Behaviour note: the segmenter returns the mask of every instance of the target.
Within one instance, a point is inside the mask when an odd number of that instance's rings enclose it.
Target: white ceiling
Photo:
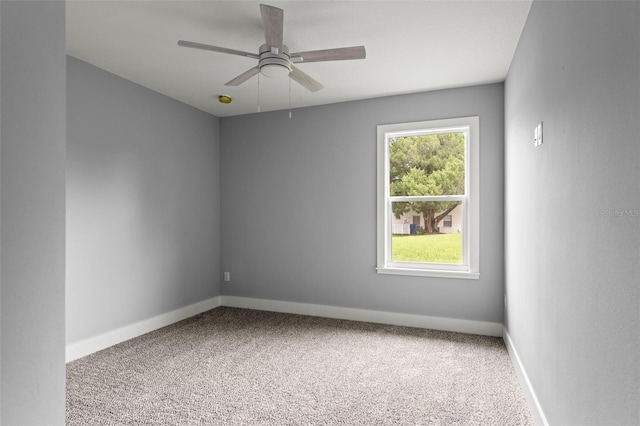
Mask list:
[[[364,45],[367,53],[366,59],[359,60],[301,64],[296,65],[324,85],[324,89],[312,94],[294,81],[289,94],[289,79],[280,80],[254,77],[238,87],[228,87],[223,84],[257,64],[256,60],[238,56],[179,47],[176,42],[181,39],[256,53],[264,38],[258,1],[195,1],[135,0],[123,1],[67,0],[67,53],[122,77],[220,117],[258,112],[277,110],[307,106],[503,81],[506,75],[531,4],[531,0],[472,1],[265,1],[261,2],[284,9],[284,40],[291,52]],[[218,103],[219,94],[231,95],[233,102],[227,105]]]

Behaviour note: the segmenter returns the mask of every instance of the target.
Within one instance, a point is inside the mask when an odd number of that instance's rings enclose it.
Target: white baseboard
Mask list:
[[[66,345],[66,363],[122,342],[139,336],[217,307],[224,306],[332,318],[439,330],[500,337],[503,333],[503,325],[499,323],[456,319],[409,314],[341,307],[282,301],[231,296],[218,296],[179,309],[80,341]]]
[[[165,313],[149,319],[145,320],[77,342],[66,345],[66,363],[106,348],[122,342],[172,324],[182,320],[220,306],[220,296],[212,298]]]
[[[539,426],[548,426],[547,420],[526,372],[506,328],[503,328],[503,338],[513,364],[524,394],[529,406],[535,424]]]
[[[221,296],[221,305],[225,306],[305,315],[377,323],[440,330],[501,337],[503,328],[502,323],[475,321],[409,314],[350,308],[302,303],[229,296]]]

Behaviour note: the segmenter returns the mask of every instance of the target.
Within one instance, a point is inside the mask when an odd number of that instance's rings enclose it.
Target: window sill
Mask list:
[[[378,274],[396,275],[415,276],[430,277],[445,278],[468,279],[474,279],[476,280],[480,278],[479,272],[458,271],[436,270],[419,269],[397,268],[386,267],[382,268],[376,268]]]

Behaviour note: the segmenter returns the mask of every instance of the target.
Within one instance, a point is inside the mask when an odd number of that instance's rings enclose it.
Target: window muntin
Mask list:
[[[478,278],[478,224],[479,220],[477,200],[478,184],[478,144],[479,120],[477,116],[464,118],[378,126],[378,272],[411,275],[447,276],[463,278]],[[451,226],[455,216],[456,230],[448,229],[441,233],[441,226]],[[415,222],[415,215],[420,215],[420,225]]]

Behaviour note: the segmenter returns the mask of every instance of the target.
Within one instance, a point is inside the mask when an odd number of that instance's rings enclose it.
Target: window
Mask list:
[[[378,126],[377,229],[377,273],[477,279],[479,276],[479,210],[478,205],[479,181],[479,117],[460,118]]]

